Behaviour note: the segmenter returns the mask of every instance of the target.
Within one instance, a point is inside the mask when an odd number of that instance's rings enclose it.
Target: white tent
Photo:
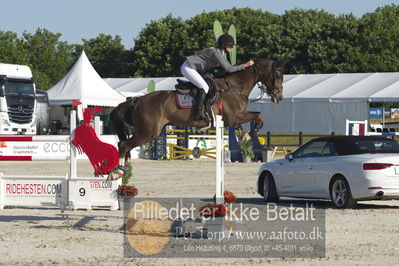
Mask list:
[[[83,50],[82,53],[71,69],[69,71],[55,86],[48,90],[48,96],[50,105],[71,105],[72,100],[79,100],[86,106],[90,105],[103,106],[116,106],[121,102],[125,101],[125,97],[111,88],[97,73],[89,61]]]
[[[399,73],[350,73],[346,74],[319,74],[297,75],[284,75],[284,100],[278,104],[273,104],[268,97],[264,97],[260,101],[249,104],[248,110],[262,112],[265,122],[262,131],[279,132],[297,132],[328,133],[334,132],[341,133],[345,133],[345,120],[364,120],[369,119],[369,102],[399,102]],[[249,97],[255,99],[259,94],[259,90],[254,89]]]
[[[258,101],[249,103],[248,110],[261,112],[264,117],[264,125],[261,132],[296,132],[327,133],[335,132],[340,133],[345,133],[345,119],[356,120],[365,120],[369,118],[369,102],[399,102],[399,73],[364,73],[328,74],[284,75],[284,100],[278,104],[273,104],[266,95]],[[172,90],[176,82],[176,78],[148,78],[144,79],[126,79],[124,84],[114,89],[134,92],[144,96],[149,81],[153,79],[156,83],[156,90]],[[250,100],[258,99],[260,91],[255,87],[250,95]],[[105,80],[112,87],[113,79]]]
[[[156,90],[170,90],[174,89],[174,85],[177,83],[175,78],[168,77],[170,78],[104,78],[104,81],[111,87],[126,97],[135,97],[145,95],[147,92],[147,88],[151,80],[155,81],[155,86]],[[184,77],[180,79],[185,79]]]

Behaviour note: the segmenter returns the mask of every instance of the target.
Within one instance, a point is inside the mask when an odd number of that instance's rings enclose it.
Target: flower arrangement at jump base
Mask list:
[[[229,191],[225,190],[227,191],[224,191],[224,204],[235,203],[237,198],[233,192]],[[216,203],[216,196],[215,194],[213,198]]]
[[[224,202],[225,204],[234,203],[236,202],[236,198],[237,198],[233,192],[229,191],[225,190],[227,191],[224,191]]]
[[[200,208],[200,215],[205,219],[206,223],[206,227],[208,232],[222,232],[225,227],[225,216],[229,215],[229,210],[226,206],[227,204],[231,204],[236,202],[236,197],[233,192],[225,190],[223,196],[224,194],[224,203],[220,204],[216,204],[216,195],[214,195],[214,203],[209,203],[204,206]]]
[[[123,185],[119,185],[116,191],[119,197],[134,197],[138,194],[138,190],[135,186],[131,186],[126,184],[121,184]]]
[[[118,197],[119,209],[122,210],[130,210],[131,203],[132,201],[130,200],[138,194],[138,190],[135,186],[131,186],[126,184],[122,184],[121,186],[120,184],[116,190]]]
[[[209,203],[204,206],[200,208],[200,212],[201,216],[206,217],[223,217],[226,215],[227,211],[227,210],[224,204]]]
[[[236,202],[236,198],[237,198],[233,192],[229,191],[225,190],[227,191],[224,191],[224,203],[222,204],[217,204],[216,201],[216,195],[214,195],[213,200],[214,198],[214,203],[209,203],[200,208],[200,212],[201,216],[206,217],[223,217],[227,215],[228,214],[228,210],[225,204],[231,204]]]

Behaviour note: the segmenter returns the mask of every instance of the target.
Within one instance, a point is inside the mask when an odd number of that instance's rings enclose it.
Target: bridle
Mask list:
[[[271,74],[272,82],[272,88],[267,88],[265,79],[266,80],[262,73],[259,69],[254,63],[252,67],[254,71],[254,80],[261,92],[261,94],[258,98],[254,100],[250,100],[250,102],[254,102],[258,101],[266,94],[270,97],[275,97],[275,92],[276,84],[275,86],[276,78],[276,71],[280,68],[277,68],[275,62],[272,62],[272,70],[267,77],[268,78]],[[226,77],[224,77],[224,80],[227,86],[227,89],[222,89],[218,90],[219,93],[230,92],[246,97],[248,101],[249,96],[236,89],[230,87],[228,81]],[[260,82],[256,82],[257,78],[258,75],[260,78]]]
[[[271,75],[272,80],[271,85],[272,83],[272,88],[268,88],[265,81],[265,77],[262,74],[258,67],[254,64],[252,66],[254,70],[254,79],[255,81],[258,74],[260,78],[260,82],[256,82],[257,85],[261,92],[260,96],[254,100],[250,100],[251,102],[255,102],[260,100],[266,93],[271,98],[275,97],[275,92],[276,84],[275,86],[276,78],[276,72],[277,68],[275,62],[272,62],[272,70],[268,77],[266,79]]]

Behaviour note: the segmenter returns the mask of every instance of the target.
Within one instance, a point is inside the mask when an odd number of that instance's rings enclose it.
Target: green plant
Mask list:
[[[130,179],[132,176],[132,166],[133,165],[129,164],[126,166],[128,167],[127,171],[125,171],[122,177],[122,184],[128,184]]]
[[[252,142],[249,138],[249,140],[244,139],[240,141],[240,148],[242,152],[243,157],[248,156],[252,159],[256,158],[255,157],[255,155],[253,151]]]
[[[143,149],[144,153],[152,153],[153,151],[153,146],[154,148],[153,141],[152,139],[151,141],[143,145]]]

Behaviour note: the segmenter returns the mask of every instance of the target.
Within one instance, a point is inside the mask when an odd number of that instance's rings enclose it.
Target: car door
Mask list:
[[[292,160],[286,160],[286,162],[280,164],[278,172],[278,178],[279,182],[278,186],[279,194],[289,196],[311,196],[315,188],[315,178],[314,169],[318,159],[322,156],[322,152],[326,144],[326,141],[310,141],[295,152]]]
[[[336,172],[339,168],[339,162],[337,162],[338,155],[337,148],[335,142],[331,141],[327,141],[326,145],[321,153],[321,157],[318,160],[317,164],[315,164],[313,169],[314,171],[314,188],[312,192],[316,197],[325,198],[329,198],[329,183],[331,178],[332,172]]]

